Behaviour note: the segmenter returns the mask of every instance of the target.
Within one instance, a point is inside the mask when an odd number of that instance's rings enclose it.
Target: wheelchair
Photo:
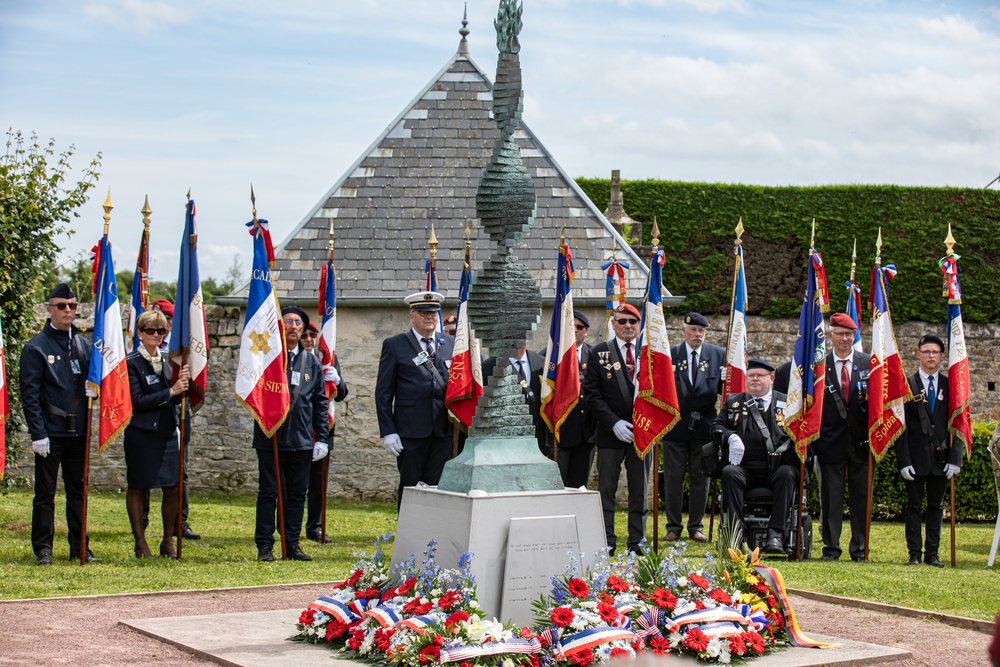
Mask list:
[[[773,502],[773,494],[770,488],[764,487],[748,488],[744,495],[744,518],[747,534],[743,537],[751,550],[760,547],[762,552],[767,540],[768,528]],[[801,517],[797,517],[798,490],[794,493],[783,536],[783,542],[785,546],[785,553],[789,558],[803,560],[811,558],[813,537],[812,530],[812,520],[807,506],[803,504]],[[802,549],[800,552],[797,543],[798,527],[800,519],[802,527]],[[807,467],[807,490],[810,485],[809,475]]]

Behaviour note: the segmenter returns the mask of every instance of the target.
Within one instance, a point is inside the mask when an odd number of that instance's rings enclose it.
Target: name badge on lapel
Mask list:
[[[421,366],[429,360],[429,356],[426,351],[421,351],[417,356],[412,359],[413,363],[417,366]]]
[[[290,385],[294,386],[298,386],[300,383],[300,371],[292,371],[290,381]]]
[[[74,375],[78,375],[81,373],[81,369],[80,365],[79,360],[75,359],[71,359],[71,368]]]
[[[150,386],[155,385],[160,383],[160,379],[158,375],[153,374],[151,375],[146,375],[145,378],[146,383]]]

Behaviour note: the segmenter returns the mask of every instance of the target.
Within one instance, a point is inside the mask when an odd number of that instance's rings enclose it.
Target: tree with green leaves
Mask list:
[[[72,232],[68,225],[88,198],[87,192],[97,183],[101,154],[97,154],[82,171],[77,183],[66,183],[71,172],[70,159],[74,153],[74,145],[58,153],[54,138],[40,145],[37,135],[26,136],[19,131],[8,130],[5,152],[0,158],[0,309],[6,346],[11,417],[6,426],[7,460],[12,465],[19,453],[18,433],[23,429],[16,370],[22,346],[35,332],[34,311],[36,289],[52,288],[39,285],[41,276],[53,267],[55,258],[60,249],[56,242],[58,235]]]

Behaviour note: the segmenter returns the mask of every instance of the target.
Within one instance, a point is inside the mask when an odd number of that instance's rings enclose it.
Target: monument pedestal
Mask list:
[[[526,625],[531,624],[530,602],[551,589],[551,575],[562,575],[570,553],[584,552],[583,567],[593,565],[598,551],[607,549],[599,494],[595,491],[566,489],[557,491],[520,492],[487,494],[477,491],[467,494],[444,491],[434,487],[408,487],[404,490],[392,554],[393,564],[403,561],[412,552],[419,562],[431,539],[437,542],[437,563],[443,567],[454,567],[462,554],[470,551],[473,555],[471,571],[476,576],[478,601],[486,616]],[[518,572],[507,571],[508,552],[516,560]],[[517,520],[517,530],[511,533],[512,520]],[[508,584],[506,601],[504,595],[506,580]]]

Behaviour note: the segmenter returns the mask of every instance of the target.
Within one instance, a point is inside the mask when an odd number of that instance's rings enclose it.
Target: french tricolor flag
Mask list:
[[[203,402],[207,387],[207,375],[209,344],[203,297],[200,282],[197,249],[196,209],[194,201],[189,199],[186,206],[185,229],[180,248],[180,260],[175,295],[175,311],[172,323],[168,356],[177,373],[185,362],[190,369],[189,399],[192,412],[196,412]]]
[[[113,439],[123,431],[130,421],[132,412],[122,321],[110,241],[105,234],[97,246],[94,269],[96,278],[94,285],[95,305],[91,355],[87,378],[87,396],[100,397],[99,426],[99,455],[103,452]]]
[[[251,223],[254,251],[248,299],[235,382],[236,397],[249,411],[266,436],[271,437],[285,421],[290,407],[290,399],[286,367],[286,357],[284,333],[278,302],[272,286],[268,256],[273,257],[273,249],[268,249],[269,234],[265,234],[266,220],[255,220]]]
[[[555,298],[546,353],[546,364],[541,391],[541,416],[559,442],[560,428],[580,399],[579,363],[576,352],[574,312],[571,288],[573,277],[572,257],[568,244],[563,244],[559,253]]]
[[[336,274],[332,259],[321,268],[318,308],[321,319],[321,325],[318,344],[322,353],[321,357],[324,370],[328,368],[334,368],[337,328],[336,315]],[[335,404],[332,399],[337,395],[337,387],[335,382],[325,381],[325,392],[328,398],[329,427],[333,427],[335,420]]]
[[[906,428],[904,410],[904,403],[913,399],[903,368],[893,330],[887,294],[887,280],[895,275],[895,266],[889,265],[883,268],[878,257],[872,273],[871,299],[872,343],[870,362],[868,426],[870,447],[876,461],[880,461],[890,447]]]
[[[730,320],[726,362],[726,373],[723,396],[746,391],[747,333],[746,325],[747,291],[743,258],[743,249],[741,243],[736,245],[736,266],[733,290],[732,310]]]
[[[484,394],[481,361],[480,344],[469,322],[468,307],[468,295],[472,280],[472,272],[468,248],[467,250],[459,290],[459,306],[456,324],[455,339],[445,400],[449,412],[467,428],[471,426],[479,398]]]
[[[971,382],[961,309],[962,296],[959,276],[958,255],[950,254],[941,260],[940,265],[944,278],[943,294],[948,300],[948,361],[949,411],[948,430],[966,447],[966,458],[971,457],[972,452],[971,401]]]

